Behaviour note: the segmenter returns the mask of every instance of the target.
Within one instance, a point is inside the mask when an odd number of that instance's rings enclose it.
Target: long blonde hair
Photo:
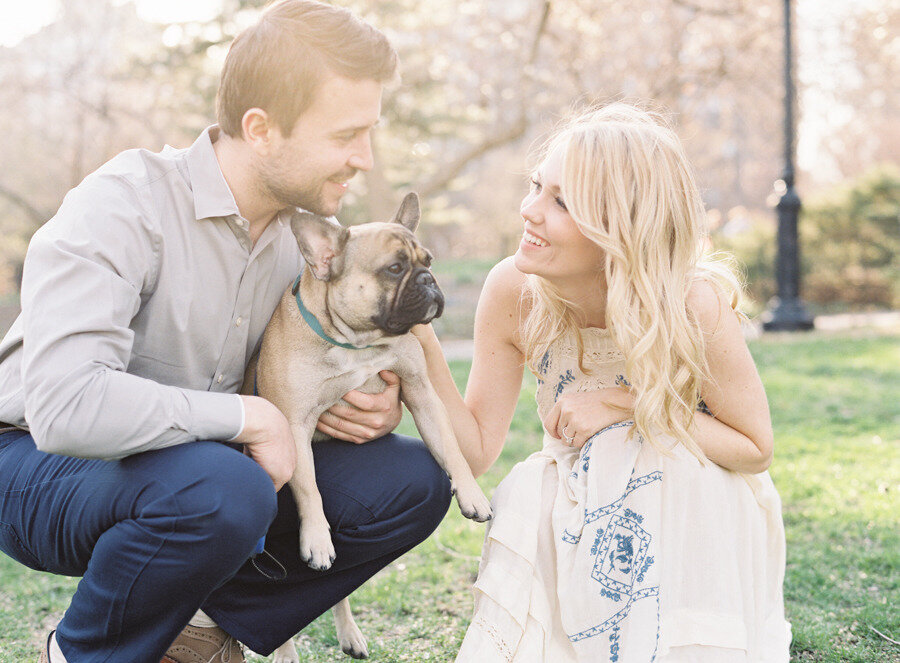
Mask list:
[[[680,141],[659,115],[621,102],[589,109],[563,124],[544,145],[542,160],[558,148],[565,150],[559,186],[563,200],[582,234],[597,244],[606,258],[600,284],[604,278],[607,290],[606,321],[613,340],[626,357],[626,372],[635,396],[634,431],[662,451],[658,436],[671,435],[701,459],[705,458],[692,438],[693,415],[701,402],[700,387],[709,377],[703,333],[685,302],[692,282],[700,277],[714,283],[737,310],[742,287],[724,257],[705,255],[705,208]],[[533,371],[549,346],[562,335],[573,335],[582,358],[579,311],[541,277],[529,275],[525,295],[529,309],[521,334],[528,363]]]

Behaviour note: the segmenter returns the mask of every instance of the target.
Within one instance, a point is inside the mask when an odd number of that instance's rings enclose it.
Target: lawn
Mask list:
[[[859,663],[900,661],[900,647],[887,639],[900,640],[900,529],[898,525],[900,477],[900,334],[878,334],[858,331],[839,334],[769,335],[750,344],[768,392],[776,434],[776,459],[770,471],[783,499],[788,551],[785,591],[788,618],[793,624],[792,660]],[[454,505],[434,536],[367,583],[351,599],[361,628],[368,636],[371,659],[377,661],[452,661],[469,619],[471,607],[469,588],[475,575],[484,527],[462,519]],[[77,581],[29,571],[0,557],[0,663],[17,663],[36,660],[40,640],[61,615]],[[533,408],[534,382],[526,380],[507,446],[496,466],[479,481],[489,492],[513,465],[540,445],[540,427]],[[337,649],[330,615],[324,615],[297,638],[302,661],[348,661]],[[453,362],[452,367],[460,385],[464,385],[469,366],[467,362]],[[407,420],[400,431],[413,432]]]

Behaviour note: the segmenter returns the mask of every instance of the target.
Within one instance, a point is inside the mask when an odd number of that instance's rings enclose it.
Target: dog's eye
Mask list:
[[[397,275],[403,272],[403,266],[400,262],[391,265],[386,269],[392,274]]]

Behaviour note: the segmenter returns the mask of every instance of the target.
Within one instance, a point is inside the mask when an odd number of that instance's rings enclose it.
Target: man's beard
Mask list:
[[[342,201],[338,200],[337,205],[332,207],[326,206],[323,194],[323,186],[326,180],[318,181],[300,189],[289,187],[272,172],[263,172],[260,178],[261,186],[265,195],[276,201],[284,208],[297,207],[321,216],[332,216],[340,210]]]
[[[334,203],[329,203],[323,193],[326,182],[345,182],[354,176],[357,170],[352,168],[318,179],[309,178],[305,185],[299,187],[285,176],[290,169],[283,167],[284,154],[278,154],[272,161],[258,163],[258,179],[262,193],[280,204],[282,208],[295,207],[326,217],[335,215],[341,209],[341,197]]]

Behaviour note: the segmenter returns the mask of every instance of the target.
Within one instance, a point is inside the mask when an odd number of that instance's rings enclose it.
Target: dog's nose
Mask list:
[[[416,275],[415,280],[416,285],[421,286],[434,287],[436,284],[435,280],[430,272],[426,270],[422,270]]]

